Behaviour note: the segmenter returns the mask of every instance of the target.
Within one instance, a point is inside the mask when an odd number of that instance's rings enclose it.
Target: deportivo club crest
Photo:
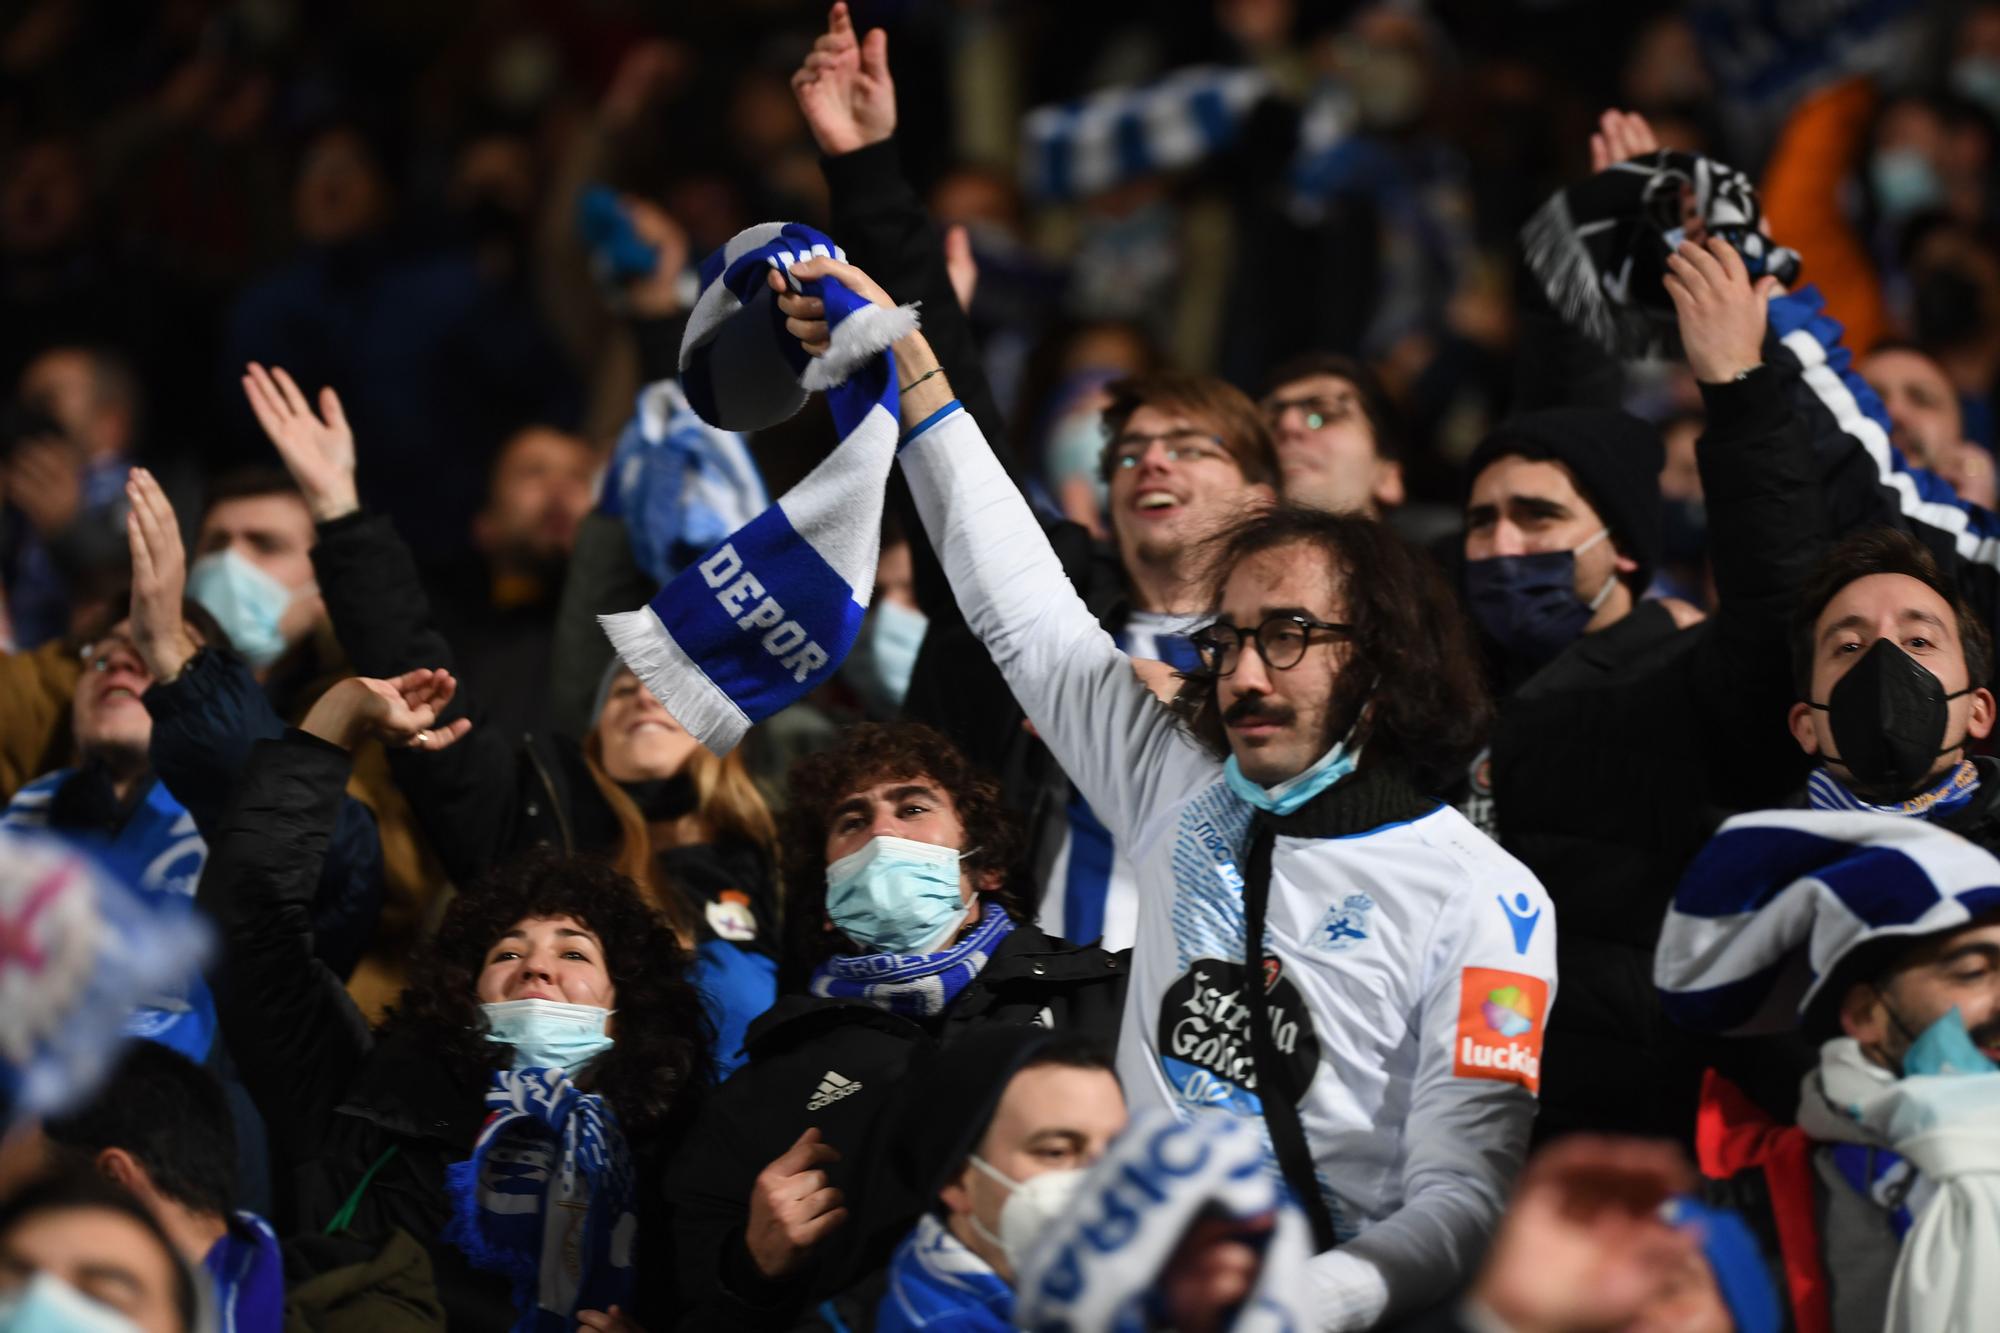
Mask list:
[[[1377,906],[1366,892],[1347,895],[1339,904],[1330,908],[1315,930],[1311,944],[1320,949],[1335,952],[1345,952],[1370,938],[1369,913]]]

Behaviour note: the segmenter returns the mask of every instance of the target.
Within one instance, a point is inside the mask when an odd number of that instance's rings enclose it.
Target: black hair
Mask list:
[[[303,493],[294,479],[283,468],[266,464],[250,464],[226,470],[210,480],[206,489],[202,513],[204,519],[218,504],[231,500],[272,496],[290,496],[304,502]]]
[[[150,1040],[130,1043],[113,1071],[88,1102],[44,1123],[44,1131],[51,1144],[79,1167],[89,1165],[104,1149],[122,1148],[143,1166],[154,1187],[164,1196],[202,1215],[228,1217],[236,1206],[236,1142],[227,1102],[215,1076],[177,1052]]]
[[[0,1203],[0,1245],[14,1229],[32,1217],[47,1213],[92,1210],[111,1212],[138,1224],[159,1246],[168,1259],[174,1282],[173,1302],[182,1333],[193,1333],[200,1317],[201,1304],[193,1273],[159,1222],[140,1201],[93,1170],[57,1169],[38,1177]]]
[[[1934,591],[1951,609],[1965,662],[1969,687],[1986,687],[1992,678],[1994,649],[1990,628],[1947,580],[1933,554],[1912,535],[1887,527],[1875,527],[1852,533],[1836,545],[1818,567],[1794,608],[1790,644],[1795,698],[1810,701],[1816,623],[1827,606],[1846,587],[1864,577],[1881,574],[1901,575],[1917,581]]]
[[[1281,363],[1266,376],[1258,395],[1260,402],[1288,384],[1307,378],[1329,376],[1343,380],[1353,387],[1362,412],[1369,424],[1378,459],[1393,462],[1401,457],[1404,449],[1405,432],[1400,413],[1375,371],[1365,363],[1355,358],[1331,352],[1309,352],[1291,358]]]

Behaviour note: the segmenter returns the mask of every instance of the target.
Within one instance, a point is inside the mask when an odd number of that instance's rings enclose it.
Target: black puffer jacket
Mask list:
[[[1684,868],[1728,812],[1780,805],[1808,768],[1783,723],[1792,700],[1787,634],[1793,602],[1826,543],[1805,423],[1788,407],[1777,372],[1765,367],[1738,383],[1703,387],[1709,427],[1698,445],[1719,603],[1709,620],[1683,631],[1659,603],[1643,602],[1626,618],[1575,642],[1502,701],[1491,744],[1491,785],[1499,839],[1540,878],[1557,908],[1559,993],[1546,1036],[1538,1136],[1589,1129],[1688,1137],[1703,1061],[1661,1015],[1652,983],[1652,954],[1667,905]]]
[[[1128,953],[1073,946],[1026,925],[1017,927],[936,1024],[922,1024],[858,1001],[786,995],[751,1028],[746,1045],[750,1061],[717,1091],[667,1173],[666,1196],[672,1201],[684,1330],[789,1328],[810,1304],[846,1290],[881,1267],[918,1217],[924,1202],[887,1168],[886,1120],[892,1093],[918,1052],[989,1024],[1032,1024],[1089,1034],[1109,1048],[1115,1041],[1126,988]],[[843,1191],[851,1216],[806,1270],[778,1283],[760,1278],[743,1243],[752,1185],[759,1172],[814,1126],[843,1157],[828,1168],[829,1183]]]

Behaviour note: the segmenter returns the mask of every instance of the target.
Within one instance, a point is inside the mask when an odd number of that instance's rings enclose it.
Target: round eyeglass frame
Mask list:
[[[1235,672],[1245,643],[1253,643],[1266,666],[1272,670],[1288,670],[1303,660],[1316,632],[1346,637],[1352,634],[1351,624],[1319,621],[1300,614],[1279,614],[1268,617],[1251,630],[1218,621],[1196,632],[1191,638],[1202,660],[1203,670],[1215,679],[1225,678]],[[1273,643],[1279,629],[1294,629],[1300,631],[1296,651],[1288,655],[1283,647],[1274,650]],[[1232,642],[1217,642],[1226,635]]]

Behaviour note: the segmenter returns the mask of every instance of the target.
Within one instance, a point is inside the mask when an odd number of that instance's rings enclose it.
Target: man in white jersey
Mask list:
[[[1033,516],[952,394],[921,334],[896,344],[905,435],[901,464],[961,607],[1044,740],[1136,865],[1141,900],[1118,1068],[1133,1109],[1217,1110],[1262,1120],[1277,1163],[1315,1218],[1314,1303],[1323,1329],[1364,1328],[1444,1297],[1462,1281],[1492,1230],[1524,1151],[1540,1078],[1540,1037],[1555,990],[1553,911],[1535,878],[1452,810],[1419,793],[1471,752],[1485,713],[1466,631],[1440,579],[1371,520],[1290,507],[1249,513],[1219,543],[1211,584],[1215,622],[1200,634],[1206,670],[1190,679],[1176,711],[1160,704],[1072,589]],[[789,330],[815,352],[828,337],[819,301],[781,294]],[[830,276],[884,304],[889,298],[853,267],[819,259],[793,270],[799,278]]]

